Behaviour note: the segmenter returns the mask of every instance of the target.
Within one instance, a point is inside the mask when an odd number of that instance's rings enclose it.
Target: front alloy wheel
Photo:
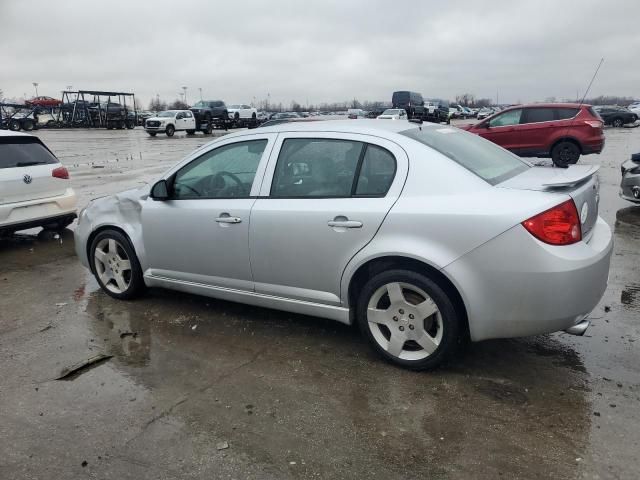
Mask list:
[[[117,230],[107,230],[99,233],[92,242],[89,252],[94,274],[98,282],[104,291],[112,297],[120,299],[131,299],[138,295],[144,287],[144,282],[140,265],[134,250],[127,237]]]

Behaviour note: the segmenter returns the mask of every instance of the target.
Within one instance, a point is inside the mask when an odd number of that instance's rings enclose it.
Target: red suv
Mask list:
[[[521,105],[508,108],[476,124],[461,127],[468,131],[479,135],[523,157],[551,157],[556,166],[563,167],[576,163],[581,155],[600,153],[604,147],[603,121],[590,105],[584,105],[569,103],[555,103],[551,104],[541,104]]]

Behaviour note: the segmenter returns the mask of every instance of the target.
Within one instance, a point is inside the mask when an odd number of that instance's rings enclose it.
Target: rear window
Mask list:
[[[12,137],[6,138],[0,137],[0,169],[5,168],[12,168],[46,164],[54,164],[59,162],[56,158],[37,138],[31,137]]]
[[[441,153],[478,176],[493,186],[526,171],[530,166],[518,157],[493,143],[478,136],[452,127],[443,127],[441,128],[418,128],[402,131],[401,134],[417,141]]]
[[[579,110],[578,108],[559,108],[555,111],[557,111],[558,118],[559,120],[570,119],[574,117],[578,114]]]

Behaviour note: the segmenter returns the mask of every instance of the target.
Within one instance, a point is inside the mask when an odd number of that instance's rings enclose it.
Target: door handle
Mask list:
[[[361,228],[363,225],[363,223],[359,221],[345,220],[333,220],[328,222],[328,226],[330,227],[349,228]]]
[[[224,214],[214,220],[218,223],[229,224],[234,224],[241,223],[241,218],[237,217],[232,217],[227,214],[226,217]]]

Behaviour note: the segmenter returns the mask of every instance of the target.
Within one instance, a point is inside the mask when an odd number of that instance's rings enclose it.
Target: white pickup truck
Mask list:
[[[257,109],[248,105],[244,104],[236,104],[234,105],[228,105],[227,108],[229,119],[235,123],[235,126],[242,126],[257,122]]]
[[[169,137],[173,136],[176,131],[186,131],[188,135],[193,135],[196,130],[196,121],[193,113],[189,110],[170,110],[161,112],[154,116],[147,119],[144,125],[145,131],[152,137],[159,133],[164,133]]]

